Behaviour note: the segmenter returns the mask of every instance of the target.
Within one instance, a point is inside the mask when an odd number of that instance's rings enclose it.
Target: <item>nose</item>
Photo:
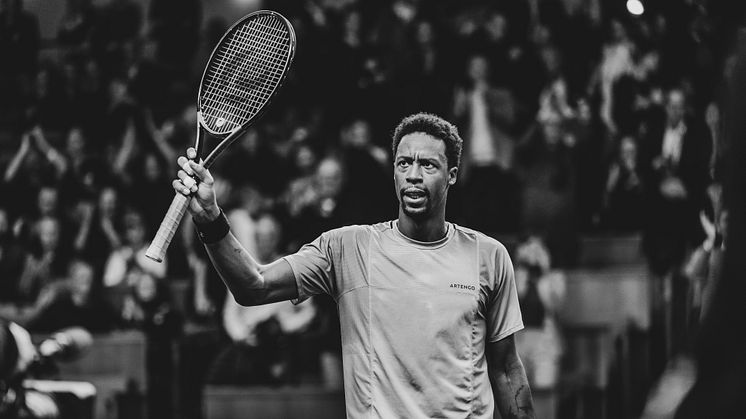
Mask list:
[[[420,165],[415,163],[410,166],[406,173],[406,178],[407,182],[412,183],[418,183],[422,182],[422,173]]]

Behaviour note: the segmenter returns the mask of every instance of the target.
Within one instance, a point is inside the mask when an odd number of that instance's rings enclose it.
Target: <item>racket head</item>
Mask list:
[[[295,54],[296,40],[294,29],[288,20],[277,12],[266,10],[258,10],[243,17],[227,30],[213,50],[203,73],[198,94],[198,122],[204,130],[215,136],[223,137],[243,130],[260,116],[283,83],[291,66]],[[216,148],[211,155],[221,152]],[[224,148],[227,144],[221,143],[218,147]]]

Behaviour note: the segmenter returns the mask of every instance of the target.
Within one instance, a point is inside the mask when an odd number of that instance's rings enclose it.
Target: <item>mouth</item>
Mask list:
[[[426,191],[416,188],[407,188],[401,192],[402,199],[408,203],[415,204],[415,205],[420,204],[425,200],[428,195]]]

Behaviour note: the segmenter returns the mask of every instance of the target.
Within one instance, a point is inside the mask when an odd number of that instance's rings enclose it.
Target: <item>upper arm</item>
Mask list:
[[[514,335],[512,334],[496,342],[489,342],[486,347],[489,370],[491,376],[495,373],[503,373],[508,371],[510,366],[519,359],[515,343]]]
[[[491,259],[494,264],[491,270],[494,276],[492,288],[488,297],[486,310],[487,332],[487,342],[497,342],[522,329],[523,325],[513,267],[509,255],[503,246],[499,246],[495,251]]]
[[[295,299],[299,296],[294,273],[289,263],[283,258],[272,263],[261,267],[260,270],[265,284],[266,294],[263,303],[270,303],[279,301]]]

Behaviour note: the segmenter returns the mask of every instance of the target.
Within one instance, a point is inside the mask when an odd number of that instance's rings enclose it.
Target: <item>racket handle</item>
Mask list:
[[[146,252],[147,257],[157,262],[162,262],[164,258],[169,245],[185,213],[191,198],[177,192],[159,228],[157,233]]]

